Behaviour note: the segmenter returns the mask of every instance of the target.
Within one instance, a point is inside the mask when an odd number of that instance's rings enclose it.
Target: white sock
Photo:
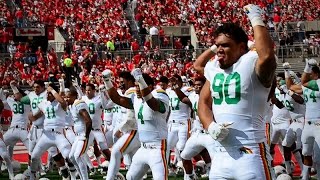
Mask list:
[[[290,174],[288,175],[292,174],[291,165],[291,161],[285,161],[285,163],[287,174]]]
[[[305,165],[303,165],[302,174],[302,180],[307,180],[309,177],[309,169],[312,167]]]

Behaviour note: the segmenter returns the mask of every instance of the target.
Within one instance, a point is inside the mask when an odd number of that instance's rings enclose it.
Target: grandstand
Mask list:
[[[122,1],[110,2],[101,0],[97,1],[74,0],[54,1],[8,0],[1,2],[0,6],[3,10],[0,17],[1,23],[1,52],[0,81],[2,85],[8,85],[10,79],[24,79],[31,82],[35,79],[48,79],[50,71],[58,78],[64,71],[68,76],[88,73],[89,76],[94,63],[100,73],[106,66],[105,63],[114,69],[127,69],[135,63],[155,64],[160,63],[165,65],[158,71],[152,67],[145,70],[152,72],[157,77],[168,71],[168,77],[173,70],[183,69],[182,73],[186,73],[191,79],[194,75],[190,69],[190,62],[195,58],[206,48],[210,47],[213,43],[211,38],[215,28],[224,22],[234,22],[240,24],[247,32],[250,39],[252,39],[252,30],[240,7],[249,2],[244,0],[232,1],[191,1],[187,0],[179,1],[168,0],[132,1]],[[277,54],[280,62],[288,61],[292,63],[294,71],[302,71],[304,58],[319,57],[320,39],[318,32],[320,24],[319,17],[320,2],[316,1],[305,2],[297,0],[268,1],[260,0],[255,2],[260,5],[265,13],[264,17],[274,41]],[[72,58],[74,70],[66,72],[66,68],[62,66],[64,58]],[[109,62],[116,60],[117,66]],[[164,63],[170,61],[174,64]]]

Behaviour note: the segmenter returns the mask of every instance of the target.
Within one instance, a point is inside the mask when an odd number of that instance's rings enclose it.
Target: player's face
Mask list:
[[[51,102],[55,100],[55,97],[51,94],[53,93],[47,92],[47,100]]]
[[[162,89],[165,90],[167,89],[168,85],[167,83],[161,82],[159,84]]]
[[[194,89],[196,94],[199,94],[204,84],[200,81],[195,81],[194,85]]]
[[[310,77],[311,79],[316,80],[319,78],[318,74],[313,72],[312,70]]]
[[[23,96],[19,93],[15,93],[14,96],[15,100],[20,101],[22,97]]]
[[[65,101],[66,101],[68,105],[72,105],[74,102],[76,98],[72,96],[70,92],[67,92],[65,95]]]
[[[232,66],[241,56],[241,55],[245,53],[245,50],[244,43],[238,44],[232,39],[224,34],[219,34],[217,38],[216,36],[215,43],[218,48],[217,51],[218,60],[222,69],[226,69]]]
[[[87,97],[91,98],[94,97],[95,91],[96,90],[93,90],[90,86],[86,86],[86,93]]]
[[[33,88],[34,92],[38,95],[42,92],[44,91],[44,87],[42,87],[38,84],[35,83],[33,86]]]
[[[125,81],[123,78],[119,78],[119,87],[122,91],[123,90],[125,89],[125,85],[124,81]]]

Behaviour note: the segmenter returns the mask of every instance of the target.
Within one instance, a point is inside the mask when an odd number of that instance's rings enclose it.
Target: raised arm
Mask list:
[[[206,64],[210,59],[214,57],[217,51],[217,47],[218,46],[214,45],[209,48],[211,49],[208,49],[199,56],[196,60],[194,64],[194,68],[199,74],[204,75],[204,69]]]
[[[178,97],[180,101],[186,104],[191,108],[192,108],[192,104],[189,98],[182,92],[180,88],[176,83],[177,83],[177,79],[174,77],[172,77],[171,81],[173,91],[174,90]]]
[[[57,92],[49,85],[47,88],[47,92],[50,92],[61,105],[61,106],[65,111],[67,108],[67,102],[63,99],[65,98],[62,98],[58,92]]]
[[[107,69],[102,72],[104,84],[110,98],[113,102],[119,105],[128,109],[133,109],[133,104],[131,99],[123,96],[120,96],[116,89],[113,86],[113,82],[112,84],[111,79],[112,71],[108,69]]]
[[[135,78],[136,82],[138,82],[140,90],[141,93],[143,98],[148,105],[153,111],[157,111],[161,113],[165,113],[166,112],[165,103],[153,97],[155,96],[152,95],[153,85],[151,84],[147,84],[142,73],[140,68],[135,68],[131,73],[134,78]]]
[[[267,29],[266,28],[261,16],[261,10],[258,6],[250,4],[246,6],[245,5],[244,9],[247,14],[247,15],[251,22],[252,28],[253,26],[254,35],[256,50],[258,54],[258,60],[255,67],[255,71],[261,83],[266,87],[270,87],[272,83],[277,64],[276,62],[276,58],[274,52],[273,46],[273,42]]]

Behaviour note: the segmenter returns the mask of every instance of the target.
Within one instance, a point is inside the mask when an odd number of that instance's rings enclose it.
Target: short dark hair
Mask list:
[[[154,79],[147,74],[145,73],[142,74],[142,75],[145,81],[148,86],[150,85],[154,86],[155,82],[154,84]]]
[[[74,86],[70,86],[69,89],[68,93],[72,96],[73,96],[77,97],[78,95],[78,93],[75,87]]]
[[[45,87],[45,84],[43,80],[37,80],[33,83],[36,84],[37,84],[42,87]]]
[[[320,70],[318,66],[313,66],[312,68],[312,72],[316,73],[319,77],[320,75]]]
[[[130,81],[134,83],[135,81],[134,77],[132,76],[130,72],[126,71],[122,71],[121,73],[120,71],[119,77],[128,80],[126,81]]]
[[[169,83],[169,79],[165,76],[161,76],[159,82],[165,83],[168,84]]]
[[[245,43],[246,47],[246,50],[248,50],[247,44],[248,42],[248,37],[244,30],[238,25],[233,23],[224,23],[223,25],[218,27],[214,33],[214,37],[216,37],[220,35],[221,34],[223,34],[232,39],[237,43],[241,43],[241,42]]]
[[[206,81],[206,78],[202,76],[198,76],[200,77],[196,77],[194,81],[194,82],[197,81],[201,81],[204,85]]]
[[[87,88],[87,86],[91,87],[92,90],[95,90],[95,88],[94,84],[90,83],[89,82],[86,86]]]
[[[177,78],[178,81],[183,82],[181,76],[177,74],[174,74],[173,77]]]
[[[53,88],[54,90],[58,92],[59,90],[57,86],[52,82],[49,82],[49,86]]]

